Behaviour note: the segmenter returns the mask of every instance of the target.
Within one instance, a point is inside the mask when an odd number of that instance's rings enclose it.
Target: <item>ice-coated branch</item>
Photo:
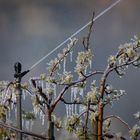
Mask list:
[[[26,135],[32,136],[38,138],[40,138],[45,140],[49,139],[41,135],[37,134],[27,131],[21,130],[13,126],[0,122],[0,126],[4,127],[8,129],[10,129],[14,131],[19,132]]]
[[[114,118],[121,122],[129,131],[131,129],[127,122],[126,122],[120,117],[116,115],[109,115],[111,116],[107,116],[104,120],[106,120],[110,118]]]

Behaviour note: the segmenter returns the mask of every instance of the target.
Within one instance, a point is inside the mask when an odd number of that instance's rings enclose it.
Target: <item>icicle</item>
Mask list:
[[[38,80],[38,86],[41,87],[42,87],[41,80]]]
[[[66,70],[66,58],[64,58],[63,65],[63,72],[67,71]]]
[[[71,102],[72,102],[77,98],[77,94],[79,89],[76,87],[72,87],[71,90]],[[73,113],[77,114],[77,105],[76,104],[74,105],[73,103],[72,108],[72,115]]]
[[[78,114],[77,109],[77,105],[75,104],[74,108],[75,106],[75,114]]]
[[[17,118],[17,109],[18,108],[14,107],[14,112],[16,120]]]
[[[68,106],[69,105],[65,104],[66,111],[66,115],[68,118]]]
[[[27,130],[31,131],[32,126],[31,125],[31,121],[33,120],[29,120],[29,129]]]
[[[74,113],[74,104],[72,104],[71,107],[71,115],[75,114]]]
[[[69,105],[69,116],[73,115],[72,114],[72,105]]]
[[[56,99],[56,87],[57,89],[56,84],[53,84],[54,95],[54,99]]]
[[[35,107],[33,108],[35,116],[37,116],[38,112],[38,108]]]
[[[15,103],[11,103],[11,108],[13,111],[14,104]]]
[[[46,124],[45,123],[45,115],[43,113],[42,118],[42,125]]]
[[[16,101],[16,95],[14,94],[12,94],[12,100],[14,104]]]
[[[4,103],[7,99],[7,95],[11,94],[10,93],[10,88],[6,89],[8,90],[5,89],[5,93],[7,94],[3,94],[2,102]]]
[[[79,106],[79,114],[81,114],[82,110],[82,108],[80,104]]]
[[[74,88],[72,86],[71,91],[71,102],[73,102],[74,92]]]
[[[60,70],[61,68],[61,64],[58,64],[59,68]]]
[[[90,70],[92,67],[92,60],[90,60],[89,62]]]
[[[79,114],[81,114],[84,110],[85,112],[85,107],[83,105],[79,105]]]
[[[74,98],[75,98],[78,92],[78,88],[76,87],[74,87],[73,90],[73,94]]]
[[[10,121],[11,117],[11,112],[12,111],[8,110],[8,115],[7,115]]]
[[[88,73],[87,72],[87,69],[85,68],[84,74]]]
[[[22,95],[24,101],[26,98],[26,92],[23,88],[22,93],[23,97]]]
[[[47,92],[50,87],[50,83],[46,82],[46,90]]]
[[[41,84],[42,90],[44,90],[44,81],[42,79]]]
[[[24,128],[25,124],[25,119],[22,119],[22,128]]]
[[[42,119],[43,113],[44,112],[40,111],[39,115],[40,121]]]
[[[83,98],[84,94],[84,90],[85,89],[81,88],[79,90],[80,97],[81,95]]]
[[[74,61],[73,60],[73,51],[70,51],[70,62]]]
[[[39,95],[39,100],[42,101],[43,100],[41,95],[40,97]]]
[[[25,129],[28,130],[30,126],[30,122],[26,120],[25,125]]]
[[[34,121],[32,120],[31,119],[30,130],[31,132],[34,124]]]
[[[72,87],[71,90],[71,102],[75,102],[73,101],[76,99],[77,89],[76,91],[77,87]],[[73,103],[71,106],[72,114],[76,113],[75,112],[75,105]]]
[[[2,96],[3,92],[1,92],[0,97],[0,102],[2,102]]]
[[[70,106],[68,104],[68,118],[70,115]]]

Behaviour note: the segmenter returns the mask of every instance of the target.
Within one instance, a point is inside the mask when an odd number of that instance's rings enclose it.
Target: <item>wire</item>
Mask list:
[[[29,70],[30,71],[38,65],[43,61],[49,56],[62,46],[68,42],[70,39],[71,41],[71,37],[72,38],[78,34],[91,24],[93,22],[94,22],[109,11],[119,3],[122,1],[120,0],[118,0],[112,4],[98,15],[92,20],[94,21],[89,21],[88,23],[83,26],[78,30],[70,36],[60,44],[53,49],[53,50],[48,53],[34,64],[33,64]]]

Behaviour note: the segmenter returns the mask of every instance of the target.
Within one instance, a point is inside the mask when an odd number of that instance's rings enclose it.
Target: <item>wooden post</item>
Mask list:
[[[21,77],[22,79],[21,74],[21,69],[22,67],[20,63],[18,61],[17,64],[16,62],[14,66],[15,70],[15,75],[14,76],[16,79],[16,106],[17,112],[16,116],[17,122],[17,127],[18,129],[22,130],[22,107],[21,98],[22,94],[21,85]],[[22,134],[19,132],[17,132],[17,140],[22,140]]]
[[[21,97],[22,95],[21,82],[22,77],[30,71],[28,70],[21,73],[22,67],[21,63],[17,62],[17,64],[16,62],[14,66],[15,72],[14,76],[16,79],[16,101],[17,105],[16,103],[17,107],[17,115],[16,113],[17,117],[16,115],[17,121],[17,128],[20,130],[22,130],[22,106]],[[22,140],[22,134],[23,133],[19,132],[17,134],[17,140]]]
[[[17,89],[16,94],[17,109],[17,128],[21,130],[22,130],[22,108],[21,95],[22,97],[21,83],[20,84],[21,80],[20,78],[17,78],[17,85],[16,89],[17,87],[16,91]],[[17,134],[17,140],[22,140],[22,135],[19,131]]]

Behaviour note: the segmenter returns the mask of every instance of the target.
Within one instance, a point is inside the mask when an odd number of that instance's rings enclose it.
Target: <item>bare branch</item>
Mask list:
[[[104,74],[104,72],[102,71],[93,71],[93,72],[87,75],[84,75],[84,78],[80,79],[81,80],[74,81],[71,83],[70,84],[71,86],[81,82],[83,82],[88,78],[94,75],[100,74]]]
[[[5,127],[8,129],[10,129],[14,131],[19,132],[23,134],[28,135],[39,138],[46,140],[49,139],[41,135],[39,135],[34,133],[21,130],[13,126],[11,126],[7,124],[0,122],[0,126]]]
[[[51,107],[52,107],[52,109],[53,111],[60,100],[61,102],[61,99],[67,90],[69,89],[70,85],[69,86],[65,86],[62,90],[60,94],[58,96],[54,102]]]
[[[128,126],[128,122],[127,124],[123,119],[118,116],[114,115],[111,115],[107,117],[103,120],[107,120],[109,118],[114,118],[118,120],[129,130],[131,129],[129,125]]]
[[[89,26],[89,30],[87,35],[88,36],[83,38],[83,42],[82,42],[85,49],[86,50],[90,49],[89,48],[90,42],[89,44],[91,35],[94,22],[94,20],[95,12],[93,12],[91,20],[92,21],[90,25]]]
[[[90,106],[90,102],[89,100],[87,107],[86,117],[85,122],[84,130],[85,132],[85,139],[86,137],[87,132],[87,128],[89,117],[89,112]]]
[[[59,58],[55,65],[51,68],[51,72],[50,72],[49,76],[52,76],[55,71],[56,70],[58,65],[66,58],[64,57],[68,57],[67,56],[70,52],[73,47],[75,46],[76,40],[74,40],[70,46],[71,47],[67,49],[62,56],[62,57]]]

